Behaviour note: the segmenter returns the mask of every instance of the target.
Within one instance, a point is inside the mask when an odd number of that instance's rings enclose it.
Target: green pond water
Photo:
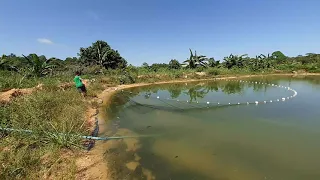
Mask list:
[[[156,179],[188,180],[195,179],[205,180],[209,179],[216,180],[262,180],[266,179],[281,180],[320,180],[320,80],[320,76],[298,77],[286,77],[274,76],[261,78],[241,78],[242,81],[253,81],[254,83],[224,80],[147,86],[126,90],[114,96],[109,110],[109,133],[116,135],[119,129],[126,129],[138,135],[150,135],[154,134],[159,136],[138,138],[140,146],[135,153],[142,158],[138,160],[140,167],[148,169]],[[297,96],[282,101],[282,98],[291,97],[295,93],[284,88],[280,88],[278,85],[289,87],[297,92]],[[149,179],[141,173],[140,179]],[[142,172],[137,171],[132,177]],[[125,179],[131,179],[129,174]],[[255,101],[260,101],[256,106]],[[247,101],[253,103],[248,105]],[[124,160],[123,164],[128,163]],[[273,84],[277,86],[266,85]]]

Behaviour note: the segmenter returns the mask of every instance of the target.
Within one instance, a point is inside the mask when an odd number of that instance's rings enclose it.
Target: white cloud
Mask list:
[[[49,39],[43,38],[39,38],[36,40],[40,43],[47,44],[53,44],[53,42]]]

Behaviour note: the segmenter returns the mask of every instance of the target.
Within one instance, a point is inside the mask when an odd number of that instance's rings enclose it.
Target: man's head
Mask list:
[[[79,70],[78,72],[77,70],[75,73],[76,76],[79,76],[80,74]]]

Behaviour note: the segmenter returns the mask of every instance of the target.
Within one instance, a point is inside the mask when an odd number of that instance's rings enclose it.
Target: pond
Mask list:
[[[233,80],[221,80],[186,83],[154,85],[124,90],[115,95],[112,99],[112,104],[108,109],[108,135],[151,135],[144,137],[120,140],[124,145],[108,150],[106,159],[114,162],[117,167],[119,179],[167,179],[190,180],[197,179],[204,180],[209,179],[216,180],[254,180],[265,179],[316,180],[320,179],[320,112],[319,108],[320,94],[320,76],[295,77],[270,76],[268,77],[242,78]]]

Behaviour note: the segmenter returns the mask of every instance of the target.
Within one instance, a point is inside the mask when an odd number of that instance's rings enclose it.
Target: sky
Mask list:
[[[320,53],[320,0],[314,0],[170,0],[45,0],[0,0],[0,54],[7,54],[14,53],[18,55],[34,53],[63,59],[76,56],[79,51],[80,47],[87,47],[97,40],[104,40],[114,49],[118,50],[123,57],[127,60],[129,64],[140,65],[144,62],[151,63],[167,63],[172,59],[176,59],[181,62],[189,58],[189,48],[196,50],[198,54],[204,55],[220,60],[231,54],[247,54],[251,56],[270,53],[279,50],[288,56],[303,55],[307,53]]]

